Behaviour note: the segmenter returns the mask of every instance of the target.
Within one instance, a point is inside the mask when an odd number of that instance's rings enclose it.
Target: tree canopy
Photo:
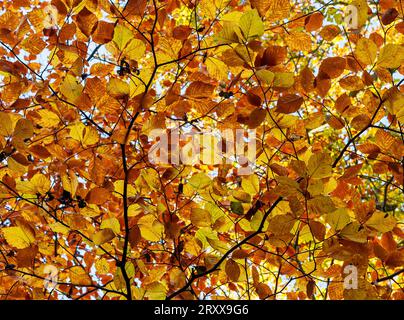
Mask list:
[[[397,0],[366,1],[222,0],[8,0],[0,2],[0,299],[292,299],[404,299],[403,280],[404,271],[403,192],[404,87],[403,4]],[[201,133],[222,130],[254,132],[256,147],[253,159],[247,158],[251,173],[241,174],[243,155],[237,154],[219,163],[155,163],[148,156],[158,142],[151,134],[156,128],[166,133]],[[169,140],[170,147],[184,149],[187,142]],[[212,143],[224,144],[228,142],[218,137]],[[208,147],[201,152],[213,153]]]

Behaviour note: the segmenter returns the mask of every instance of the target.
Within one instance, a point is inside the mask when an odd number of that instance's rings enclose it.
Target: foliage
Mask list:
[[[270,0],[166,0],[16,0],[0,2],[0,99],[0,294],[2,299],[328,299],[403,299],[403,180],[404,62],[402,1],[351,1],[358,9],[358,29],[349,29],[344,23],[345,2]],[[238,175],[238,164],[161,165],[151,163],[147,156],[153,144],[149,136],[152,129],[176,128],[182,131],[249,128],[257,130],[257,158],[252,175]],[[350,264],[358,268],[358,288],[344,288],[344,268]],[[47,264],[58,268],[57,283],[52,288],[43,284],[48,277]]]

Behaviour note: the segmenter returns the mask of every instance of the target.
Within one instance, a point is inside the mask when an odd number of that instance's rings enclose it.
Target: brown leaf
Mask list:
[[[338,26],[334,25],[328,25],[324,27],[323,27],[321,31],[320,32],[320,36],[326,40],[326,41],[330,41],[334,39],[340,32],[340,30]]]
[[[206,98],[211,96],[215,87],[216,86],[200,81],[195,81],[190,84],[186,91],[186,96],[190,98],[199,99],[201,99]]]
[[[267,285],[263,283],[258,283],[255,287],[257,293],[260,299],[265,299],[272,294],[272,292],[268,285]]]
[[[306,67],[307,68],[304,68],[300,74],[301,84],[304,90],[308,93],[314,90],[314,80],[315,78],[310,68]]]
[[[129,236],[129,242],[132,248],[136,248],[137,245],[140,241],[142,239],[139,227],[136,225],[130,229]]]
[[[341,75],[344,70],[346,66],[346,61],[344,58],[338,57],[330,57],[332,58],[327,58],[323,60],[320,66],[319,72],[320,74],[322,73],[326,74],[330,79],[335,78]]]
[[[181,25],[176,27],[173,30],[173,36],[175,39],[182,40],[186,40],[189,36],[192,30],[189,26]]]
[[[310,221],[309,225],[311,231],[317,240],[322,241],[324,240],[326,232],[326,228],[321,222],[317,221]]]
[[[322,13],[320,12],[315,12],[315,13],[308,16],[305,20],[305,27],[306,31],[310,32],[314,31],[322,27],[324,17]]]
[[[123,14],[125,17],[138,16],[142,16],[145,14],[145,10],[147,2],[147,0],[128,0],[124,12],[123,10]]]
[[[38,252],[38,247],[36,246],[31,246],[29,247],[24,249],[20,249],[16,250],[17,252],[16,258],[18,267],[23,268],[25,267],[30,268],[33,266],[35,257]]]
[[[108,201],[110,196],[110,192],[106,189],[104,188],[96,187],[89,192],[86,197],[86,201],[90,204],[94,204],[99,205],[103,204],[107,201]]]
[[[96,28],[95,32],[93,33],[92,38],[96,44],[104,44],[109,42],[113,39],[114,31],[114,24],[103,21],[99,21]]]
[[[238,264],[238,263],[231,259],[230,259],[226,261],[225,270],[225,271],[227,275],[231,281],[238,281],[240,274],[240,268]]]
[[[335,107],[337,111],[341,114],[342,114],[352,105],[351,98],[345,93],[338,97],[338,98],[335,103]]]
[[[397,17],[399,15],[398,11],[394,8],[390,8],[383,13],[382,18],[381,20],[384,25],[388,25],[392,23]]]
[[[255,109],[250,115],[248,121],[247,120],[247,125],[250,129],[254,129],[258,127],[265,119],[267,112],[265,109]]]
[[[278,46],[268,46],[270,47],[266,48],[261,58],[259,60],[258,56],[255,64],[257,65],[255,66],[275,66],[279,65],[285,61],[287,57],[287,49],[286,47]]]
[[[314,282],[311,278],[307,283],[306,288],[306,293],[308,298],[313,299],[314,299],[314,294],[316,287],[315,280]]]
[[[248,94],[247,92],[247,99],[249,103],[255,106],[261,106],[261,98],[257,95],[253,93],[249,92]]]
[[[284,113],[287,114],[295,112],[299,109],[303,102],[304,101],[302,97],[295,94],[288,94],[281,96],[278,100],[277,106],[275,110],[280,113]]]
[[[98,20],[95,14],[94,14],[87,9],[87,7],[84,7],[77,16],[75,16],[76,21],[79,28],[88,38],[92,33],[97,25]]]
[[[371,121],[370,117],[368,115],[364,114],[360,114],[352,119],[351,124],[352,127],[358,130],[361,130],[369,126]]]

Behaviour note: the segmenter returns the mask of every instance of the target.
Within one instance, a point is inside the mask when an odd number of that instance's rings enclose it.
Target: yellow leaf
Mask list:
[[[367,233],[364,227],[359,224],[359,223],[355,221],[350,223],[343,228],[339,234],[343,239],[347,239],[355,242],[362,243],[366,243],[367,241]]]
[[[82,143],[83,147],[88,147],[86,146],[92,145],[98,142],[99,141],[99,137],[97,132],[94,128],[87,126],[80,122],[76,122],[76,123],[70,126],[69,125],[70,131],[70,137]]]
[[[319,195],[308,200],[307,204],[308,208],[309,211],[314,213],[317,214],[329,213],[335,210],[335,206],[333,202],[331,197],[327,196]]]
[[[72,284],[79,285],[91,285],[92,282],[90,277],[84,269],[80,266],[73,266],[73,267],[69,269],[69,277]]]
[[[174,61],[178,58],[179,51],[181,50],[182,46],[182,41],[173,38],[169,39],[164,37],[160,37],[158,45],[157,60],[159,64]]]
[[[95,217],[100,215],[100,210],[97,205],[93,204],[89,204],[84,208],[82,208],[81,207],[80,212],[83,216],[90,217]]]
[[[122,197],[124,188],[124,180],[118,180],[114,182],[114,188],[115,194],[116,192],[118,196]],[[137,191],[133,186],[129,184],[127,189],[127,193],[129,197],[134,196],[136,196],[137,192]]]
[[[145,297],[146,297],[150,300],[164,300],[166,299],[166,295],[167,289],[161,282],[154,282],[152,283],[147,285],[146,288]]]
[[[36,195],[37,193],[44,194],[50,190],[50,182],[47,177],[42,174],[37,173],[28,181],[17,181],[16,189],[23,194],[27,194]]]
[[[29,228],[22,224],[21,226],[12,227],[4,228],[2,231],[7,242],[9,244],[14,247],[18,249],[23,249],[28,247],[33,243],[35,242],[35,235],[33,231]]]
[[[206,210],[201,208],[192,208],[191,211],[191,221],[193,225],[200,227],[209,227],[211,224],[211,216],[209,212],[209,211]]]
[[[308,168],[308,174],[311,178],[315,178],[320,179],[328,177],[332,175],[331,158],[328,154],[324,153],[316,153],[312,155],[308,161],[307,170]]]
[[[396,225],[396,219],[391,215],[387,213],[381,211],[377,211],[372,214],[372,216],[366,221],[365,225],[378,231],[383,233],[391,231]]]
[[[351,3],[353,5],[357,8],[357,24],[358,22],[357,28],[359,28],[361,27],[367,22],[368,18],[368,7],[367,0],[352,0]]]
[[[161,186],[159,176],[157,172],[153,169],[145,169],[142,173],[141,175],[144,179],[149,187],[154,190],[158,190]]]
[[[273,84],[274,87],[283,87],[287,88],[292,86],[294,83],[294,77],[293,73],[283,72],[278,72],[276,73],[275,74]]]
[[[122,98],[129,95],[130,91],[130,89],[129,84],[119,79],[115,78],[111,78],[107,85],[107,92],[113,97],[118,98]]]
[[[67,100],[69,102],[74,104],[78,97],[79,98],[83,90],[83,87],[73,75],[69,74],[67,74],[60,87],[60,91]]]
[[[205,63],[207,68],[207,70],[210,75],[213,79],[226,80],[227,80],[228,76],[228,67],[223,61],[216,58],[210,57],[208,58],[207,58]]]
[[[344,208],[340,208],[328,214],[327,214],[325,218],[326,222],[331,226],[334,231],[338,231],[343,229],[346,225],[350,223],[350,217],[348,213],[348,209]]]
[[[237,27],[234,23],[226,21],[224,21],[222,29],[215,37],[216,41],[220,44],[238,43],[239,40],[237,35],[235,31],[236,26]]]
[[[241,185],[244,190],[245,191],[251,195],[254,195],[258,193],[260,189],[259,186],[259,179],[257,175],[250,175],[250,176],[242,178],[242,183]]]
[[[189,180],[189,184],[195,189],[203,189],[207,187],[207,186],[211,184],[211,180],[206,174],[202,173],[200,173],[193,175]]]
[[[93,235],[92,239],[95,245],[101,245],[105,243],[110,241],[115,238],[115,235],[113,230],[109,228],[104,228],[104,229],[99,231]]]
[[[302,51],[310,51],[312,47],[312,41],[310,35],[304,32],[293,32],[289,34],[285,37],[285,39],[287,44],[291,50]]]
[[[78,185],[78,180],[76,175],[73,171],[69,171],[67,176],[67,174],[62,175],[62,181],[63,189],[69,192],[73,198],[75,196]]]
[[[100,229],[106,229],[108,228],[112,230],[115,234],[119,234],[120,232],[120,224],[118,219],[113,217],[114,218],[104,219],[102,222],[100,226]]]
[[[110,268],[108,261],[104,258],[103,258],[96,260],[95,266],[97,273],[101,275],[102,274],[107,274],[109,272]]]
[[[159,241],[164,236],[163,231],[164,233],[164,226],[158,221],[156,219],[153,215],[149,214],[144,216],[139,219],[138,224],[141,234],[142,237],[147,240],[152,241]]]
[[[139,204],[135,203],[136,204],[131,204],[128,208],[128,215],[129,217],[133,217],[138,215],[143,212],[143,209]]]
[[[393,87],[385,93],[384,98],[387,109],[391,114],[396,116],[398,121],[402,122],[403,120],[404,122],[404,93],[400,92],[397,87]]]
[[[402,45],[396,44],[386,44],[381,50],[381,51],[378,58],[377,64],[379,67],[390,68],[397,68],[401,66],[399,65],[402,65],[404,61],[404,48]]]
[[[11,136],[13,132],[12,122],[9,114],[4,112],[0,112],[0,135],[5,136]]]
[[[258,11],[262,16],[266,16],[267,21],[275,21],[284,19],[289,17],[291,9],[290,0],[251,0],[253,7],[257,7]]]
[[[291,230],[294,225],[296,220],[294,216],[291,214],[280,214],[282,215],[277,215],[269,219],[268,223],[268,227],[267,230],[276,235],[288,234]]]
[[[118,49],[121,51],[123,51],[125,47],[128,43],[133,37],[133,34],[131,30],[120,24],[119,24],[115,27],[114,32],[114,34],[113,41]]]
[[[40,118],[37,123],[41,126],[46,128],[50,128],[54,127],[58,125],[60,121],[60,119],[57,114],[56,114],[53,112],[46,109],[42,109],[36,112],[39,114]]]
[[[261,69],[257,71],[256,72],[256,76],[267,85],[271,85],[272,84],[275,77],[275,74],[269,70]],[[280,82],[279,77],[278,79],[278,85]],[[293,78],[293,75],[292,76]]]
[[[146,47],[144,43],[144,42],[139,39],[132,39],[128,44],[125,49],[123,53],[127,57],[132,60],[137,60],[143,57],[145,53]]]
[[[28,167],[26,166],[25,166],[17,161],[12,157],[9,157],[7,160],[7,165],[9,169],[10,170],[14,172],[22,175],[26,173],[28,171]]]
[[[245,203],[250,203],[251,201],[251,195],[248,193],[244,191],[240,190],[233,190],[232,195],[235,199]]]
[[[310,228],[311,227],[307,224],[303,226],[303,227],[299,232],[299,243],[304,243],[313,242],[315,241],[314,236]],[[296,233],[292,231],[293,235],[294,234]],[[299,223],[298,221],[297,223]]]
[[[24,139],[31,138],[34,132],[34,128],[32,123],[30,120],[24,119],[19,119],[14,130],[14,136],[18,138]]]
[[[366,38],[362,38],[358,40],[355,51],[355,56],[363,63],[367,65],[368,65],[372,64],[375,60],[377,55],[377,46],[373,41]]]
[[[125,288],[126,284],[125,279],[123,276],[121,268],[117,268],[115,272],[114,278],[113,281],[114,284],[117,289],[121,289]],[[128,277],[130,279],[134,276],[135,272],[135,268],[132,262],[126,262],[125,266],[125,270]]]
[[[256,9],[252,9],[254,10],[249,10],[244,13],[241,17],[239,22],[239,26],[242,33],[242,40],[249,41],[253,40],[253,39],[262,35],[263,35],[264,31],[264,25]]]
[[[309,181],[309,185],[307,189],[311,196],[316,196],[322,194],[324,190],[324,184],[322,180],[318,179],[319,180],[312,179]]]
[[[61,234],[67,235],[69,234],[70,230],[69,228],[58,222],[54,222],[56,223],[49,224],[49,226],[52,230],[54,232],[63,233]]]

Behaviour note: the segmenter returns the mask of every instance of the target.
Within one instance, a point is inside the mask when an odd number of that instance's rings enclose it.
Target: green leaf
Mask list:
[[[241,202],[232,201],[230,205],[231,211],[236,214],[240,215],[244,214],[244,209]]]

